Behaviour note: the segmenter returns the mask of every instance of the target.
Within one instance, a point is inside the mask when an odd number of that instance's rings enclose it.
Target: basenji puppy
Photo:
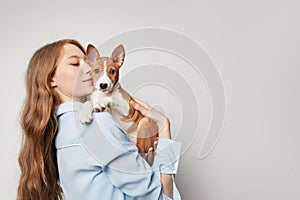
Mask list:
[[[144,116],[129,103],[132,98],[121,86],[119,82],[119,70],[124,63],[125,53],[123,45],[117,46],[110,57],[101,57],[97,49],[93,45],[89,44],[87,48],[87,54],[85,58],[86,63],[91,66],[91,71],[94,87],[95,89],[91,96],[91,102],[88,101],[84,103],[83,109],[90,106],[84,106],[86,104],[92,104],[93,111],[109,111],[120,126],[127,134],[129,141],[134,142],[138,148],[139,152],[143,155],[148,152],[149,148],[152,147],[155,140],[158,134],[158,128],[156,123],[151,119]],[[81,123],[90,123],[91,119],[85,116],[81,117]],[[80,113],[87,113],[85,110]]]

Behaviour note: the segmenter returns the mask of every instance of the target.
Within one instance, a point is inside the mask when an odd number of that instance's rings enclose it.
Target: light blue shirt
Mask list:
[[[64,200],[137,200],[141,199],[146,200],[155,200],[170,199],[162,193],[160,177],[160,173],[169,174],[176,174],[178,165],[181,147],[181,143],[166,139],[159,139],[152,167],[141,157],[135,144],[129,142],[124,132],[108,112],[93,113],[93,123],[86,125],[82,125],[78,118],[82,103],[76,102],[67,102],[62,104],[58,107],[57,114],[59,121],[58,133],[55,139],[55,143],[57,151],[57,158],[60,182],[62,187]],[[181,199],[175,184],[173,199]]]

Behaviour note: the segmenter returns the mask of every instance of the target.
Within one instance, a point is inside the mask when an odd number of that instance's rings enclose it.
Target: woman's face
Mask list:
[[[54,75],[51,82],[51,86],[57,91],[61,98],[63,102],[72,101],[79,101],[81,102],[85,100],[86,96],[91,94],[93,90],[93,83],[90,71],[90,66],[85,63],[83,59],[85,55],[76,45],[70,44],[65,44],[63,48],[63,54],[61,59],[57,67]]]

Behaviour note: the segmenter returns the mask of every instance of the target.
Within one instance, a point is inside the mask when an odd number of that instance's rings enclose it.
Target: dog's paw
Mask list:
[[[104,104],[97,104],[95,105],[94,106],[94,111],[97,112],[101,112],[105,111],[106,107],[106,105]]]
[[[83,124],[88,124],[92,122],[93,118],[89,116],[84,116],[80,117],[80,122]]]
[[[86,101],[82,106],[82,108],[80,112],[79,117],[80,121],[82,124],[91,123],[93,119],[92,115],[93,109],[92,105],[90,101]]]

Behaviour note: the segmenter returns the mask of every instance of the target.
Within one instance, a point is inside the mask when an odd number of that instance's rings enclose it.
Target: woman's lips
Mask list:
[[[91,78],[89,79],[87,79],[83,81],[83,82],[91,84],[93,84],[93,79]]]

